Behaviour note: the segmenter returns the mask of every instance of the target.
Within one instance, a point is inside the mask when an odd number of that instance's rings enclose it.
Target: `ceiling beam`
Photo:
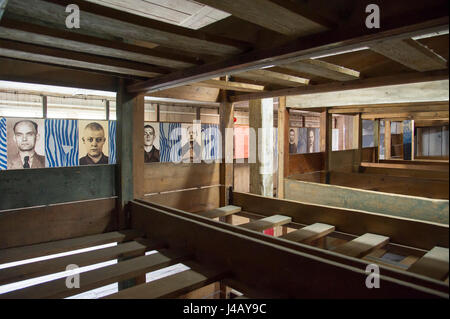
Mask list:
[[[311,80],[303,78],[273,71],[269,70],[262,69],[258,70],[250,71],[234,75],[239,78],[254,80],[266,83],[276,84],[289,87],[295,87],[303,85],[308,85]]]
[[[209,6],[229,13],[241,19],[258,25],[287,36],[300,36],[320,32],[326,30],[326,27],[305,17],[300,14],[282,6],[275,2],[268,0],[259,0],[255,1],[241,0],[199,0],[199,2]]]
[[[123,59],[144,63],[157,65],[176,69],[188,67],[201,64],[201,61],[185,56],[174,53],[161,53],[156,50],[114,41],[106,40],[100,38],[87,35],[82,35],[67,31],[53,29],[37,25],[24,22],[19,22],[5,18],[0,23],[0,38],[28,43],[30,44],[43,45],[56,48]]]
[[[67,30],[65,23],[67,15],[65,11],[66,5],[75,4],[79,6],[81,12],[80,19],[81,29],[71,29],[72,32],[94,36],[110,40],[120,40],[126,43],[148,43],[157,44],[165,47],[198,54],[222,56],[237,54],[250,47],[247,43],[228,39],[218,36],[212,36],[200,31],[192,30],[138,16],[85,1],[75,0],[9,0],[6,16],[24,22],[32,21],[36,24],[53,27],[62,30]]]
[[[8,5],[8,0],[0,0],[0,21],[2,20],[3,14],[6,9],[7,3]]]
[[[254,51],[231,58],[224,61],[211,63],[185,70],[175,72],[166,76],[159,77],[156,79],[130,85],[127,89],[130,92],[154,92],[160,90],[219,77],[267,67],[277,64],[285,64],[297,61],[301,59],[307,59],[325,53],[329,54],[364,47],[382,39],[403,39],[448,29],[448,16],[443,12],[434,12],[429,14],[424,13],[418,16],[409,15],[395,20],[385,22],[383,30],[378,32],[362,28],[350,28],[345,31],[339,29],[306,37],[300,38],[285,45],[274,48]],[[430,16],[436,17],[430,20]],[[436,18],[437,13],[440,17]]]
[[[348,81],[358,79],[360,76],[360,72],[347,68],[323,61],[311,59],[309,59],[285,65],[279,65],[281,67],[299,72],[321,77],[338,81]]]
[[[23,60],[78,68],[126,75],[150,78],[162,74],[167,73],[167,69],[139,63],[87,54],[83,53],[79,53],[57,49],[32,45],[6,40],[0,40],[0,56]]]
[[[395,39],[397,40],[382,41],[371,46],[371,50],[376,52],[409,68],[418,71],[429,71],[443,69],[447,69],[447,61],[442,57],[424,45],[413,39],[407,39],[401,40]]]
[[[341,82],[335,82],[323,84],[306,86],[294,88],[250,94],[234,96],[230,98],[234,102],[245,101],[275,97],[284,96],[304,95],[309,94],[332,92],[378,87],[394,85],[414,83],[436,81],[447,79],[449,75],[447,70],[424,72],[412,72],[395,75],[386,76]]]
[[[251,84],[247,83],[236,82],[217,80],[207,80],[201,82],[189,84],[195,86],[214,88],[218,88],[218,89],[235,91],[246,92],[260,92],[264,91],[264,86]]]
[[[369,113],[392,113],[422,111],[443,111],[448,110],[449,106],[448,100],[443,102],[429,102],[407,103],[398,103],[366,105],[357,106],[335,107],[330,108],[328,112],[332,114],[346,114]]]
[[[361,118],[366,120],[385,119],[396,119],[396,118],[413,120],[418,119],[449,119],[449,111],[429,112],[413,112],[391,113],[367,113],[362,115]]]

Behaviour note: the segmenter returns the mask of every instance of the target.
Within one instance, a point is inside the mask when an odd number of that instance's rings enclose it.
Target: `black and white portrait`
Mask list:
[[[87,165],[93,165],[108,164],[109,160],[108,156],[109,152],[108,141],[108,121],[79,121],[80,150],[79,153],[80,158],[79,160],[80,166]]]
[[[149,163],[160,162],[160,134],[159,123],[154,123],[146,122],[144,125],[144,162]]]

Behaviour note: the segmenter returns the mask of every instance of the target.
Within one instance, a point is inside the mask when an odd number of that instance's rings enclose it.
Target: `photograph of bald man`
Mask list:
[[[23,119],[25,120],[19,120],[12,124],[12,131],[8,136],[12,135],[12,139],[8,139],[9,141],[13,140],[15,143],[9,143],[8,148],[8,169],[20,169],[41,168],[45,168],[45,156],[41,155],[36,152],[36,143],[40,140],[39,127],[36,121],[29,120]]]
[[[109,164],[109,158],[104,153],[103,148],[107,139],[104,127],[99,123],[95,122],[91,122],[84,127],[83,131],[80,132],[82,142],[85,148],[86,154],[84,157],[80,158],[80,165],[92,165]],[[80,122],[80,129],[82,126]]]
[[[144,129],[144,162],[149,163],[160,162],[160,150],[157,148],[159,139],[159,133],[155,130],[155,126],[159,126],[159,123],[153,123],[151,124],[145,124]]]

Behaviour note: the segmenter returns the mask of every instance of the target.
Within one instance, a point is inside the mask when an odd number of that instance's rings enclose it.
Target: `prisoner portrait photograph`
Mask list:
[[[144,125],[144,163],[151,163],[160,162],[160,130],[159,123],[147,122]]]
[[[181,135],[182,154],[181,152],[182,160],[184,163],[190,162],[197,162],[201,161],[201,124],[182,124],[181,127],[182,137]]]
[[[108,125],[108,121],[79,121],[79,136],[80,140],[79,143],[80,147],[79,152],[79,166],[89,165],[109,164]]]
[[[319,137],[320,132],[318,128],[308,128],[307,131],[307,153],[315,153],[319,152],[319,148],[320,148],[319,144],[320,140],[320,135]]]
[[[298,136],[297,129],[293,128],[290,128],[289,133],[289,153],[291,154],[295,154],[298,152],[297,150]]]
[[[8,169],[20,169],[41,168],[45,168],[45,122],[41,119],[7,119],[7,165]]]

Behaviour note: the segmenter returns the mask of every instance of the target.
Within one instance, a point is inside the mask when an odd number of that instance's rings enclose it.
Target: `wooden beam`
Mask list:
[[[186,253],[164,249],[155,254],[133,258],[113,265],[81,273],[80,276],[80,288],[76,289],[69,289],[66,284],[66,277],[48,282],[14,291],[0,295],[0,299],[47,299],[64,298],[113,283],[136,277],[140,275],[176,264],[185,260],[189,257]]]
[[[230,205],[222,207],[216,209],[201,213],[198,215],[208,218],[212,219],[221,217],[225,217],[231,215],[241,212],[241,208],[236,206]]]
[[[201,61],[190,57],[171,52],[166,52],[162,53],[157,50],[135,45],[125,43],[121,43],[84,34],[83,35],[63,30],[59,30],[25,22],[19,22],[9,19],[2,19],[0,26],[0,37],[4,39],[51,47],[83,53],[92,54],[150,64],[162,66],[170,68],[184,68],[200,64]]]
[[[343,245],[339,246],[332,251],[339,253],[349,256],[357,258],[361,258],[366,255],[375,250],[381,248],[386,245],[387,245],[389,241],[389,237],[373,234],[367,233]]]
[[[144,284],[133,287],[112,295],[106,297],[105,299],[172,299],[220,280],[226,276],[227,272],[219,268],[212,268],[190,261],[183,264],[190,268],[190,269],[177,274],[173,275]]]
[[[225,206],[230,205],[229,188],[234,186],[234,137],[232,136],[234,129],[234,105],[228,101],[228,96],[225,91],[221,91],[221,103],[219,111],[219,115],[221,135],[222,139],[221,144],[221,151],[222,149],[220,168],[220,184],[224,186],[224,187],[220,189],[220,206]]]
[[[449,169],[448,165],[431,165],[409,164],[403,164],[381,163],[374,163],[362,162],[361,165],[363,167],[383,168],[400,169],[419,170],[434,171],[447,172],[450,170]]]
[[[289,123],[289,116],[288,112],[286,108],[286,97],[279,97],[278,110],[278,153],[277,190],[277,197],[283,200],[284,196],[284,182],[286,171],[285,173],[285,168],[289,163],[289,145],[288,141]]]
[[[303,78],[270,70],[262,69],[258,70],[248,71],[243,73],[235,74],[236,77],[246,79],[255,80],[263,83],[267,83],[280,85],[290,87],[296,87],[309,84],[310,80]]]
[[[422,72],[442,69],[446,69],[448,66],[447,61],[442,57],[424,45],[417,41],[412,39],[403,39],[399,40],[395,40],[381,41],[371,46],[370,49],[411,69]]]
[[[443,119],[449,119],[449,111],[447,111],[413,112],[389,113],[366,113],[362,115],[363,119],[371,120],[380,119],[390,119],[392,120],[397,118],[400,119],[436,119],[434,120]]]
[[[280,215],[276,215],[269,217],[258,220],[241,225],[239,226],[250,230],[257,231],[262,231],[287,224],[291,222],[293,220],[289,217]]]
[[[395,19],[390,23],[385,23],[383,31],[375,32],[362,28],[350,28],[344,32],[343,30],[334,30],[307,37],[302,37],[283,46],[267,50],[255,51],[238,56],[225,61],[211,63],[185,71],[181,71],[150,81],[134,84],[128,87],[129,92],[151,92],[209,79],[220,76],[233,74],[266,67],[276,64],[285,64],[297,61],[301,59],[308,59],[324,52],[331,53],[337,53],[343,50],[353,49],[369,45],[375,41],[382,39],[407,38],[428,33],[439,30],[444,30],[448,28],[448,18],[443,11],[438,15],[442,17],[435,19],[436,12],[430,14],[434,16],[431,20],[424,11],[420,17],[408,15],[400,19]],[[277,94],[269,97],[282,96],[286,94]]]
[[[259,92],[264,91],[264,86],[245,83],[216,80],[208,80],[200,82],[189,84],[192,86],[198,86],[203,87],[216,88],[224,90],[228,90],[246,92]]]
[[[0,264],[2,264],[45,256],[69,251],[79,249],[116,242],[120,243],[128,241],[138,237],[142,236],[142,232],[134,230],[123,230],[119,232],[113,232],[95,235],[81,237],[33,245],[24,246],[0,250]]]
[[[343,107],[335,106],[329,109],[330,114],[345,114],[368,113],[390,113],[413,112],[440,111],[447,111],[449,107],[449,101],[444,101],[442,102],[421,102],[399,103],[374,104],[372,105],[361,105],[347,106]]]
[[[8,0],[0,0],[0,20],[1,22],[4,13],[6,9],[7,3],[8,5]]]
[[[273,97],[274,96],[286,96],[314,94],[318,93],[335,92],[360,89],[379,87],[394,85],[436,81],[448,79],[448,70],[442,71],[418,72],[403,73],[396,75],[384,76],[350,81],[342,82],[335,82],[323,84],[305,86],[301,87],[286,89],[250,94],[236,96],[232,97],[232,101],[237,102]]]
[[[335,231],[335,227],[330,225],[319,223],[315,223],[315,224],[307,226],[298,230],[291,232],[286,235],[279,237],[286,240],[288,240],[303,243],[309,243],[313,241],[326,236]]]
[[[216,36],[208,35],[201,31],[191,30],[166,23],[149,19],[85,1],[75,0],[31,0],[27,1],[17,0],[11,0],[7,15],[11,15],[16,20],[35,23],[46,26],[51,25],[60,30],[66,30],[65,22],[67,15],[65,8],[70,4],[78,5],[82,13],[81,18],[82,28],[71,30],[79,34],[86,34],[111,40],[121,38],[123,42],[142,45],[157,44],[170,48],[187,52],[216,55],[229,55],[239,53],[248,48],[248,44]]]
[[[435,247],[428,252],[420,259],[411,266],[408,271],[439,280],[444,280],[447,278],[449,271],[449,249],[441,247]]]
[[[132,149],[133,155],[133,199],[138,198],[142,198],[145,193],[145,179],[144,146],[144,140],[142,137],[144,130],[145,108],[145,103],[144,96],[141,95],[135,99],[135,103],[132,108],[133,126],[133,145]]]
[[[267,0],[252,1],[240,0],[223,0],[219,1],[209,0],[200,0],[201,3],[229,13],[242,19],[279,33],[290,36],[297,36],[306,35],[319,32],[325,30],[325,27],[315,22],[308,19],[301,15],[282,6],[275,2]]]
[[[324,61],[318,60],[308,59],[284,65],[281,67],[303,73],[309,74],[320,77],[330,79],[337,81],[348,81],[358,79],[360,76],[360,72],[346,68],[342,66],[335,65]]]
[[[0,40],[0,56],[42,63],[45,63],[91,70],[143,77],[153,77],[160,74],[167,73],[167,69],[145,64],[122,60],[115,59],[88,54],[72,52],[58,49],[15,42],[8,40]]]
[[[387,120],[385,122],[384,120],[385,126],[385,133],[384,137],[385,143],[385,154],[384,158],[385,160],[389,160],[391,157],[391,121]]]

